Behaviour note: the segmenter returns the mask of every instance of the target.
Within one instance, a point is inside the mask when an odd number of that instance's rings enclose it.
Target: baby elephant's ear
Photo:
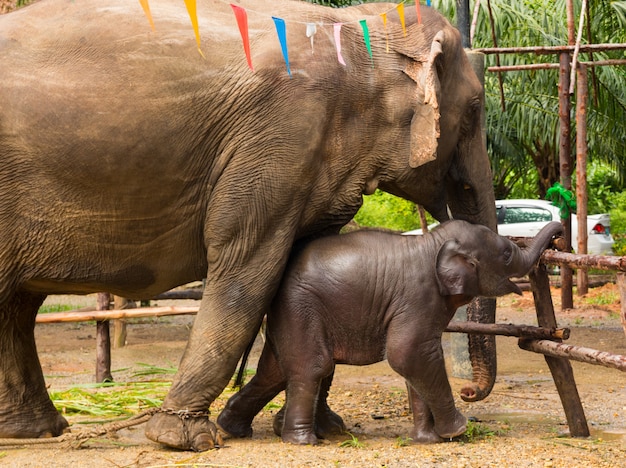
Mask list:
[[[479,295],[478,281],[477,262],[475,259],[461,252],[459,241],[452,239],[445,242],[440,248],[437,254],[436,263],[436,275],[441,296],[448,296],[461,294],[474,297]]]

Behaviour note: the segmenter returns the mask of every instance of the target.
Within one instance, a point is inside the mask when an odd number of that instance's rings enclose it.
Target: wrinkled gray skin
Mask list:
[[[439,220],[447,219],[446,204],[454,217],[496,228],[491,172],[479,126],[483,91],[462,49],[458,32],[438,13],[422,7],[423,25],[417,26],[414,9],[407,9],[407,33],[404,37],[393,4],[373,4],[339,10],[285,0],[243,0],[237,4],[255,12],[248,15],[254,74],[247,66],[238,28],[228,2],[200,0],[197,5],[204,57],[199,54],[184,2],[150,0],[156,30],[152,31],[138,2],[123,0],[43,0],[0,18],[0,302],[0,437],[34,437],[61,434],[68,424],[50,402],[37,355],[33,333],[36,311],[48,294],[83,294],[102,290],[139,300],[194,280],[208,278],[200,309],[164,408],[147,424],[146,433],[152,440],[181,449],[206,450],[213,445],[215,426],[206,417],[183,420],[173,411],[206,411],[227,384],[246,345],[252,339],[276,291],[291,249],[297,240],[335,232],[353,217],[366,195],[379,188],[421,204]],[[478,358],[474,389],[488,389],[495,370],[488,358],[496,349],[474,350]],[[271,14],[286,19],[292,78],[287,75]],[[347,65],[338,64],[331,24],[342,21],[342,53]],[[371,64],[358,20],[368,19],[374,59]],[[302,21],[321,21],[312,52]],[[386,33],[378,13],[389,11]],[[493,321],[493,308],[486,308],[483,320]]]
[[[314,240],[290,260],[268,316],[266,341],[255,376],[239,393],[231,397],[218,419],[218,425],[229,434],[236,436],[250,436],[252,418],[278,391],[286,388],[286,402],[273,427],[284,441],[299,444],[317,444],[316,432],[322,436],[345,429],[340,418],[326,420],[316,409],[320,389],[326,394],[336,363],[366,365],[387,359],[391,367],[407,380],[415,425],[409,437],[417,443],[437,442],[465,433],[466,419],[456,408],[446,373],[441,342],[442,334],[458,307],[468,303],[478,295],[492,297],[522,292],[509,278],[526,275],[554,236],[562,231],[561,223],[553,222],[543,228],[527,248],[523,249],[485,227],[456,220],[444,223],[425,236],[404,236],[385,232],[361,231]]]

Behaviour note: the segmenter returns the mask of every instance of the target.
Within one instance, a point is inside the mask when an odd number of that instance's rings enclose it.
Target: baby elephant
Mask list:
[[[234,436],[250,436],[253,417],[281,390],[286,389],[286,404],[275,422],[275,428],[284,441],[299,444],[317,444],[317,435],[344,428],[343,421],[326,406],[326,396],[336,364],[367,365],[387,359],[390,366],[407,380],[414,417],[414,427],[409,435],[414,442],[429,443],[458,436],[466,430],[466,419],[456,408],[446,372],[441,342],[442,334],[458,307],[468,303],[476,296],[497,296],[522,292],[509,278],[523,276],[530,270],[553,237],[561,231],[560,223],[554,222],[547,225],[524,250],[485,227],[455,220],[444,223],[425,236],[408,236],[376,231],[361,231],[314,240],[291,258],[267,320],[267,339],[254,378],[229,401],[217,420],[222,430]]]

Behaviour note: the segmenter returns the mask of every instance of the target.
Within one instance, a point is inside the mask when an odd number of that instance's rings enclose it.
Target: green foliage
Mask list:
[[[419,214],[416,205],[413,203],[378,190],[372,195],[363,197],[364,201],[363,205],[354,218],[357,224],[366,227],[371,227],[384,228],[397,231],[406,231],[420,228]]]
[[[615,193],[620,191],[621,185],[616,175],[615,169],[606,164],[597,161],[589,164],[587,172],[588,213],[607,213],[611,205],[611,198]]]
[[[609,202],[611,207],[609,211],[611,223],[611,232],[615,242],[613,249],[615,255],[622,256],[626,255],[626,190],[612,195]]]
[[[67,311],[76,309],[76,307],[71,305],[63,304],[47,304],[41,306],[37,312],[41,314]]]
[[[558,180],[558,150],[559,120],[557,86],[558,74],[555,70],[512,71],[500,75],[486,72],[485,81],[487,140],[494,176],[494,187],[497,198],[519,198],[519,192],[531,198],[542,197],[543,190]],[[623,91],[626,80],[626,69],[617,65],[589,68],[589,101],[587,114],[588,132],[588,157],[590,162],[602,162],[613,170],[613,179],[618,182],[617,190],[622,190],[626,181],[626,109],[626,95]],[[566,0],[491,0],[494,23],[494,32],[498,47],[546,46],[561,45],[567,43]],[[589,0],[591,36],[583,34],[583,43],[626,43],[626,1]],[[489,48],[494,46],[487,2],[481,2],[473,43],[473,48]],[[517,65],[544,62],[559,62],[555,56],[528,54],[507,54],[498,56],[501,65]],[[588,53],[580,53],[579,61],[603,60],[624,57],[624,51],[595,51],[592,58]],[[433,6],[455,22],[456,0],[433,0]],[[598,193],[599,203],[594,205],[594,187],[588,190],[591,208],[590,212],[604,212],[605,193]],[[496,56],[488,53],[485,66],[496,66]],[[576,20],[580,14],[581,1],[574,1]],[[501,107],[500,85],[504,91],[505,111]],[[604,186],[607,193],[615,189],[611,186]],[[522,183],[523,189],[513,188]],[[532,187],[533,179],[537,185]]]

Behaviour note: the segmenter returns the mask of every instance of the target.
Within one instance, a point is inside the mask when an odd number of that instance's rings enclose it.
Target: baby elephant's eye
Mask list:
[[[509,265],[512,259],[512,249],[509,247],[507,247],[503,252],[503,260],[505,265]]]

